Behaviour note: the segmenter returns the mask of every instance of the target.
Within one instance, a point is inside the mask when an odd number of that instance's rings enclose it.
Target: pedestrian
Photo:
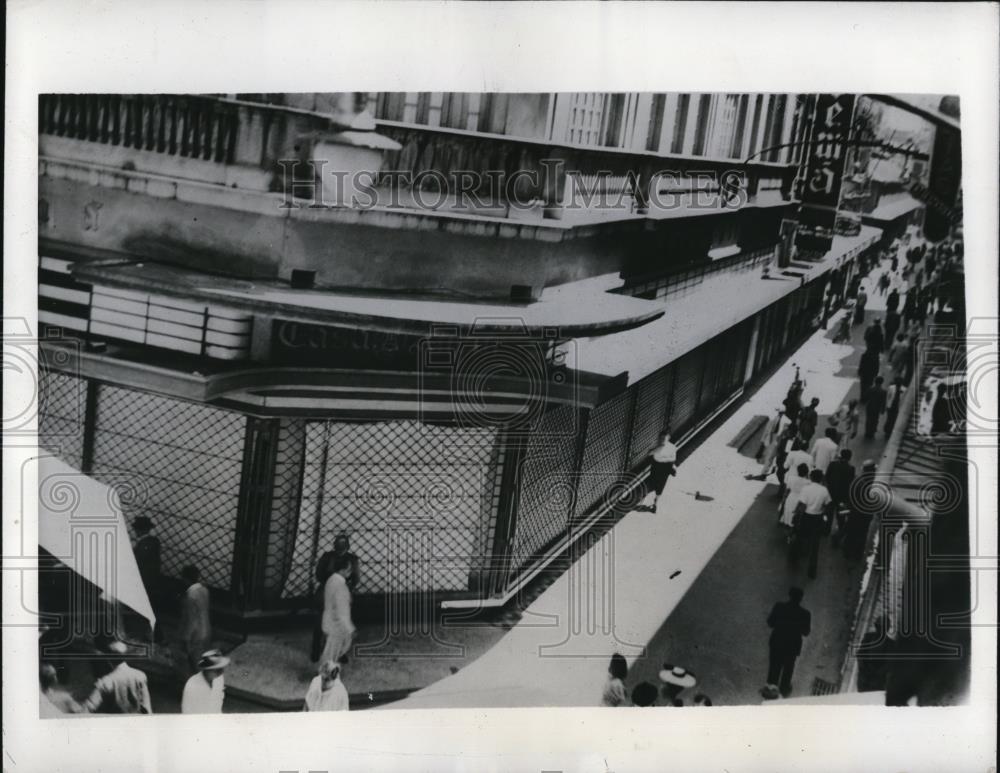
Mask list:
[[[695,695],[693,702],[694,706],[699,707],[709,707],[713,706],[713,703],[709,696],[708,696],[703,693],[699,693]]]
[[[799,587],[792,587],[789,591],[788,602],[776,602],[767,619],[767,624],[772,630],[769,641],[769,663],[766,686],[760,691],[765,699],[774,699],[780,695],[787,698],[792,693],[792,678],[797,657],[801,654],[802,639],[811,633],[811,613],[800,605],[805,594]]]
[[[651,482],[654,492],[653,511],[657,511],[659,501],[669,477],[676,474],[677,458],[677,448],[671,441],[671,434],[669,429],[664,429],[660,434],[658,446],[651,452],[650,469]]]
[[[321,657],[323,661],[329,660],[345,662],[356,630],[351,618],[351,595],[347,585],[346,579],[351,570],[350,560],[344,555],[335,558],[333,573],[327,581],[324,588],[324,606],[322,627],[326,638]]]
[[[852,399],[839,407],[836,413],[831,416],[830,421],[831,426],[838,432],[838,445],[842,447],[846,445],[847,441],[856,437],[858,424],[858,412],[857,407],[858,403],[858,399]]]
[[[127,646],[122,642],[116,640],[108,643],[105,649],[106,662],[111,668],[107,673],[96,680],[93,690],[83,705],[87,712],[127,714],[152,714],[151,702],[146,676],[143,672],[128,665],[126,661]]]
[[[891,282],[888,271],[883,271],[879,278],[878,283],[878,289],[880,295],[885,295],[889,288]]]
[[[317,590],[315,596],[315,609],[316,613],[313,633],[312,650],[312,662],[318,662],[322,650],[324,637],[322,629],[322,618],[324,602],[324,590],[326,582],[333,573],[333,566],[338,557],[344,556],[350,563],[350,572],[345,580],[353,596],[360,582],[360,562],[358,556],[350,551],[350,542],[347,534],[342,533],[335,536],[333,549],[324,553],[319,560],[316,568]]]
[[[329,660],[322,663],[317,676],[313,678],[305,696],[303,710],[308,712],[331,711],[349,711],[349,696],[346,688],[340,678],[340,668],[338,664]]]
[[[799,435],[806,444],[810,442],[815,432],[816,427],[818,423],[818,411],[819,399],[815,397],[811,399],[809,406],[802,409],[799,418]]]
[[[780,507],[780,514],[779,523],[787,529],[787,542],[792,542],[799,496],[802,490],[809,481],[809,465],[805,463],[799,463],[795,468],[791,470],[787,478],[787,491]]]
[[[900,297],[898,289],[893,288],[888,295],[886,302],[886,308],[887,312],[897,312],[900,302]]]
[[[864,556],[866,540],[875,513],[874,502],[871,491],[877,476],[877,469],[875,460],[867,459],[862,464],[862,470],[850,488],[849,511],[844,542],[845,555],[852,560],[861,560]]]
[[[620,653],[614,653],[611,658],[608,670],[608,677],[604,686],[601,705],[608,707],[618,707],[626,705],[627,693],[624,684],[628,671],[626,660]]]
[[[761,443],[761,469],[758,477],[762,480],[766,479],[774,467],[775,460],[778,455],[778,449],[788,427],[791,423],[784,413],[784,409],[780,406],[775,408],[775,416],[767,423]]]
[[[953,416],[948,386],[941,382],[938,386],[938,395],[933,406],[931,416],[931,434],[948,433],[951,429],[951,423]]]
[[[878,374],[879,368],[878,356],[870,350],[866,350],[861,357],[858,368],[859,383],[860,387],[859,394],[862,402],[867,401],[868,394],[874,381]]]
[[[826,471],[825,482],[832,501],[831,508],[837,529],[833,541],[838,546],[842,541],[845,534],[846,520],[844,514],[845,508],[849,508],[851,488],[855,477],[855,467],[851,465],[852,453],[850,449],[845,448],[840,451],[838,458],[831,462]]]
[[[864,288],[860,286],[855,303],[854,316],[854,324],[857,325],[863,323],[865,316],[865,308],[868,300],[868,296]]]
[[[181,704],[181,714],[222,714],[225,693],[224,670],[231,660],[216,649],[205,651],[197,662],[197,672],[188,679],[183,690]]]
[[[902,377],[897,376],[887,391],[886,401],[887,405],[886,416],[886,420],[883,429],[884,433],[887,438],[892,432],[896,421],[900,406],[901,400],[906,391]]]
[[[182,570],[181,575],[187,586],[182,602],[180,632],[191,673],[198,671],[198,663],[205,652],[211,649],[212,633],[210,618],[210,596],[208,588],[201,583],[200,571],[194,565],[187,565]]]
[[[145,516],[137,516],[133,522],[133,527],[136,534],[136,539],[133,548],[137,567],[152,608],[157,617],[162,617],[160,602],[162,592],[161,545],[159,538],[152,533],[153,525],[151,519]],[[163,638],[162,626],[154,628],[154,641],[160,642]]]
[[[800,437],[796,437],[791,443],[790,450],[786,455],[784,465],[786,476],[789,471],[797,469],[799,464],[806,464],[811,470],[812,459]]]
[[[829,465],[834,459],[838,450],[838,444],[836,440],[837,431],[832,428],[827,428],[823,437],[815,441],[810,452],[812,459],[813,468],[821,471],[825,475]]]
[[[832,500],[827,489],[823,484],[823,473],[818,470],[812,470],[809,483],[803,487],[799,495],[795,531],[795,539],[791,556],[794,563],[802,551],[806,552],[809,560],[808,575],[813,580],[817,575],[819,542],[829,520],[828,513]]]
[[[900,314],[896,311],[891,311],[887,313],[884,326],[884,340],[885,344],[892,344],[895,340],[901,324],[901,319]]]
[[[867,350],[874,351],[877,355],[881,355],[884,350],[884,335],[880,319],[875,319],[872,324],[865,332],[864,337]]]
[[[869,391],[866,402],[866,412],[865,439],[870,440],[874,438],[880,416],[885,412],[887,395],[886,389],[883,387],[884,379],[880,376],[876,378],[873,386]]]
[[[796,381],[790,388],[783,403],[785,416],[792,422],[798,422],[799,414],[802,409],[801,397],[802,389],[800,382]]]
[[[72,696],[69,692],[60,686],[56,669],[50,663],[42,663],[39,670],[40,690],[40,717],[44,718],[60,716],[64,714],[77,714],[83,712],[83,708]]]
[[[662,694],[667,706],[682,706],[681,693],[686,689],[693,687],[698,683],[695,675],[680,666],[664,663],[659,673],[659,679],[663,683]]]
[[[637,685],[632,692],[632,701],[634,706],[639,707],[649,707],[654,706],[657,695],[657,688],[651,683],[644,681]]]
[[[851,315],[850,311],[846,311],[840,320],[836,334],[833,340],[833,343],[845,343],[850,341],[851,337]]]
[[[785,478],[787,457],[792,448],[798,432],[796,423],[792,422],[786,428],[784,433],[779,442],[775,462],[775,468],[776,474],[779,484],[779,499],[782,495],[785,488]]]
[[[889,352],[888,358],[894,377],[899,378],[905,377],[910,357],[910,347],[904,334],[900,333],[896,335],[895,340]]]

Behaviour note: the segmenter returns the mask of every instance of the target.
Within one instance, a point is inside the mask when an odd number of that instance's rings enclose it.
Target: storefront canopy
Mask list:
[[[38,512],[38,539],[40,547],[85,579],[100,588],[109,601],[117,600],[148,620],[151,626],[155,624],[155,617],[137,566],[125,521],[115,489],[88,476],[54,457],[38,458],[39,507]]]

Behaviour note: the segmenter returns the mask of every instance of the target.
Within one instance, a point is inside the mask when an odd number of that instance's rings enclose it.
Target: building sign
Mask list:
[[[846,143],[851,129],[856,96],[849,94],[819,94],[816,101],[811,141],[809,145],[801,196],[802,206],[796,245],[802,255],[821,256],[831,250],[836,222],[847,151]]]
[[[929,197],[936,205],[927,210],[925,228],[925,235],[933,241],[945,238],[952,226],[961,222],[961,212],[957,204],[961,181],[961,134],[953,128],[941,125],[937,127],[934,141],[928,188]]]
[[[353,328],[309,324],[279,319],[273,325],[272,355],[275,362],[331,368],[370,368],[412,371],[416,369],[420,354],[421,337]]]

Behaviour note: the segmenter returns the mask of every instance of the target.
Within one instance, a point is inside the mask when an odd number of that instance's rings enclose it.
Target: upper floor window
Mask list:
[[[650,151],[659,151],[660,139],[663,126],[666,98],[666,94],[654,94],[652,100],[649,125],[647,132],[646,149]]]
[[[671,144],[671,152],[677,154],[683,153],[684,148],[684,143],[686,132],[690,102],[690,94],[679,94],[677,100],[677,106]]]
[[[712,94],[702,94],[699,99],[696,120],[694,142],[692,152],[695,155],[704,155],[706,150],[706,141],[707,141],[712,98]]]

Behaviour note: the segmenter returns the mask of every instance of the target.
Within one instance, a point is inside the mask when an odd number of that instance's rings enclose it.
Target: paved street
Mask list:
[[[785,600],[789,586],[798,585],[805,590],[804,606],[812,612],[812,631],[797,662],[793,696],[811,695],[815,679],[837,684],[848,641],[864,562],[849,562],[825,537],[822,541],[817,579],[808,579],[804,559],[797,567],[789,566],[783,531],[777,525],[778,486],[772,477],[680,603],[649,642],[647,655],[636,662],[629,675],[630,687],[646,680],[658,685],[657,674],[663,662],[679,663],[699,676],[699,684],[683,694],[687,705],[699,691],[709,695],[717,706],[760,702],[759,689],[764,685],[767,669],[768,614],[774,602]],[[884,311],[884,297],[872,292],[864,325],[854,325],[850,352],[845,346],[831,344],[839,314],[829,325],[826,334],[818,333],[790,359],[802,363],[806,401],[814,394],[822,398],[823,366],[831,367],[836,378],[853,378],[864,346],[863,336],[866,326]],[[887,440],[880,430],[873,441],[864,440],[863,428],[850,444],[856,469],[866,457],[877,460]],[[858,396],[857,380],[839,403],[821,400],[819,428],[825,427],[827,416],[842,403]],[[752,455],[757,446],[756,438],[743,449]],[[748,471],[755,471],[752,458],[747,458]],[[881,273],[880,266],[871,273],[875,278]]]

